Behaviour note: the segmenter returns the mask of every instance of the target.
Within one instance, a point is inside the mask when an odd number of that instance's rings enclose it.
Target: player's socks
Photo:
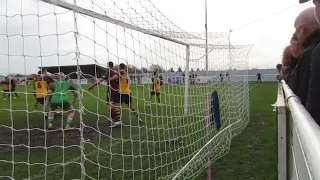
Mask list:
[[[120,116],[120,109],[119,107],[116,107],[112,108],[111,113],[114,124],[113,122],[112,125],[109,127],[116,127],[120,125],[121,125]]]
[[[52,128],[53,117],[48,117],[48,127],[49,129]]]
[[[133,107],[130,107],[130,111],[131,110],[134,115],[135,113],[136,118],[140,121],[142,121],[140,118],[139,114],[136,110],[135,107],[131,106]]]
[[[34,105],[34,110],[37,110],[39,102],[37,100]]]
[[[118,127],[122,126],[122,122],[120,121],[116,121],[118,122],[113,122],[110,126],[111,128]]]
[[[114,109],[115,113],[114,120],[116,122],[120,121],[120,112],[121,114],[120,109],[119,107],[115,107]]]
[[[66,124],[66,129],[70,128],[71,126],[72,118],[68,118]]]

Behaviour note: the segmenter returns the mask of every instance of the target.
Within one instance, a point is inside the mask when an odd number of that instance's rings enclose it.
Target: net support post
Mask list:
[[[184,93],[185,91],[184,100],[184,115],[187,115],[188,113],[188,96],[189,80],[189,70],[190,54],[190,47],[188,44],[186,47],[186,64],[184,81],[185,85],[185,89]]]
[[[288,162],[288,155],[289,157],[288,150],[288,132],[288,128],[287,124],[289,123],[288,121],[286,107],[285,99],[282,87],[279,84],[278,90],[276,106],[277,131],[278,131],[277,137],[278,141],[278,179],[284,180],[288,180],[289,179],[288,174],[288,167],[289,169]]]

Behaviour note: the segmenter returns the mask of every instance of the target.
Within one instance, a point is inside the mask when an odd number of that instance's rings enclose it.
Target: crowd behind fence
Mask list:
[[[301,103],[299,99],[291,90],[284,80],[282,80],[278,88],[277,101],[276,105],[277,109],[278,137],[278,180],[316,180],[320,179],[320,128],[308,112]]]

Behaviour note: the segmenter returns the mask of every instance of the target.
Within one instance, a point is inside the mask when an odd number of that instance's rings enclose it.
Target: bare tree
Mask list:
[[[163,72],[164,71],[163,67],[162,67],[159,65],[154,64],[150,66],[149,69],[151,72]]]
[[[182,70],[180,66],[178,69],[178,72],[182,72]]]
[[[169,72],[174,72],[174,69],[172,68],[170,68]]]
[[[127,66],[128,68],[128,73],[132,74],[135,73],[139,73],[139,70],[141,72],[138,68],[133,65],[129,65]]]
[[[147,73],[148,71],[148,69],[144,67],[142,67],[141,70],[143,73]]]
[[[196,71],[199,72],[200,70],[201,69],[197,68]]]

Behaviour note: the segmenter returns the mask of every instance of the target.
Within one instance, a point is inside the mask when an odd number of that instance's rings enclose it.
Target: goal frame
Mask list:
[[[148,35],[179,44],[185,46],[186,52],[185,66],[184,87],[184,116],[188,116],[189,96],[189,79],[190,61],[196,61],[200,59],[190,60],[190,46],[201,48],[205,48],[205,54],[201,58],[205,57],[205,68],[208,72],[208,55],[212,50],[217,49],[228,49],[230,54],[230,49],[240,49],[248,46],[249,45],[241,46],[231,46],[229,37],[229,44],[224,45],[220,45],[208,44],[207,27],[206,23],[206,38],[200,40],[205,40],[205,44],[196,44],[180,40],[177,36],[177,38],[173,38],[160,31],[155,31],[139,27],[139,26],[131,24],[125,22],[111,17],[105,14],[98,13],[88,9],[78,6],[79,5],[69,3],[62,0],[38,0],[64,9],[72,10],[74,13],[78,13],[101,20],[115,25],[142,33]],[[196,162],[198,157],[200,153],[204,151],[206,147],[210,144],[210,142],[214,140],[214,138],[208,139],[207,143],[190,159],[188,163],[184,165],[182,169],[180,169],[173,179],[179,178],[182,173],[190,167],[192,162]],[[81,172],[81,179],[84,179],[84,174]],[[210,159],[208,159],[208,166],[210,162]],[[78,81],[80,82],[80,77],[78,77]],[[83,159],[81,159],[81,163],[83,163]],[[181,33],[189,34],[185,32]],[[171,33],[176,33],[175,31]],[[229,34],[230,37],[230,31]],[[196,37],[193,38],[196,39]],[[207,157],[210,158],[210,156]]]

